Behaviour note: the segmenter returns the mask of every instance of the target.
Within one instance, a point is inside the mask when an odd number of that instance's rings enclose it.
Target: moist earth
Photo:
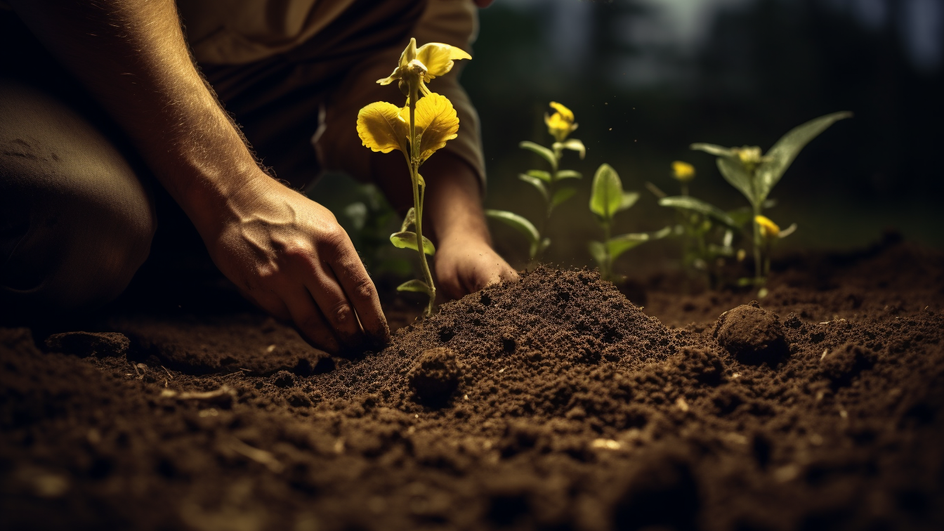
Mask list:
[[[306,344],[293,330],[245,306],[209,307],[184,303],[213,293],[183,293],[182,304],[117,309],[81,329],[0,328],[0,525],[4,529],[386,530],[429,529],[676,530],[944,529],[944,322],[944,254],[891,240],[856,253],[791,256],[775,264],[767,298],[736,290],[679,293],[680,276],[669,274],[644,281],[646,307],[639,307],[593,271],[538,268],[513,284],[494,286],[444,305],[426,321],[406,318],[384,350],[345,357],[330,356]]]

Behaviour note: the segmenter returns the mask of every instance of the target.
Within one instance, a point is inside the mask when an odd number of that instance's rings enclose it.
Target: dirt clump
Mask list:
[[[446,347],[440,347],[425,350],[421,353],[407,375],[410,385],[413,389],[418,401],[428,405],[435,405],[444,404],[458,388],[462,367],[457,361],[455,352]]]
[[[742,363],[756,365],[763,363],[773,366],[778,364],[790,354],[782,325],[777,315],[761,308],[755,300],[749,304],[741,305],[722,314],[717,321],[714,333],[720,346]]]
[[[77,331],[75,332],[56,333],[49,336],[45,341],[45,345],[49,350],[73,354],[81,357],[90,356],[119,356],[126,355],[130,346],[130,340],[124,334],[115,332],[103,332],[97,333]]]

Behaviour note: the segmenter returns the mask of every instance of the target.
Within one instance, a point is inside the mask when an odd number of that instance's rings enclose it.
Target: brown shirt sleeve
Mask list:
[[[364,106],[375,101],[386,101],[402,107],[406,100],[395,84],[380,86],[376,81],[388,76],[394,70],[407,41],[396,47],[380,51],[354,67],[329,98],[322,114],[319,130],[313,139],[323,170],[342,171],[361,181],[370,181],[370,157],[395,155],[374,153],[362,145],[356,131],[357,112]],[[470,0],[429,0],[426,10],[412,34],[420,45],[430,42],[442,42],[469,51],[477,33],[477,10]],[[473,168],[485,187],[485,171],[480,138],[479,118],[466,93],[457,80],[464,61],[457,61],[452,71],[428,84],[430,90],[444,95],[450,99],[456,109],[460,123],[458,138],[449,141],[444,149],[461,158]]]

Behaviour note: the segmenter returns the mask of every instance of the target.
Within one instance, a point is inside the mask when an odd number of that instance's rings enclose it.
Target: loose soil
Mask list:
[[[775,264],[769,295],[758,302],[743,290],[679,294],[680,278],[668,276],[648,280],[632,302],[592,271],[539,268],[512,285],[495,286],[442,306],[437,315],[423,322],[404,319],[387,349],[354,357],[332,357],[307,345],[293,330],[216,291],[191,292],[175,303],[117,310],[80,329],[0,328],[0,525],[3,529],[388,530],[443,529],[703,529],[707,530],[800,529],[944,529],[944,254],[889,240],[868,250],[846,255],[795,256]]]

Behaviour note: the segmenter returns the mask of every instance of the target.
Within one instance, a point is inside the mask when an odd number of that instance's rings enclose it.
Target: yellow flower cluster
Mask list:
[[[457,137],[459,122],[455,109],[447,97],[429,91],[425,84],[436,77],[444,75],[452,69],[455,60],[472,58],[461,49],[439,43],[429,43],[417,48],[415,39],[411,39],[410,43],[401,55],[399,64],[389,77],[376,81],[384,86],[399,80],[399,87],[408,97],[406,105],[399,107],[387,102],[374,102],[362,108],[357,116],[357,131],[363,145],[376,152],[387,153],[398,148],[410,161],[412,156],[410,142],[410,94],[417,94],[414,115],[418,161],[419,165],[444,146],[446,142]]]
[[[559,142],[563,142],[571,132],[577,129],[578,125],[575,121],[574,113],[567,107],[557,102],[550,102],[550,106],[557,111],[551,115],[545,114],[545,122],[548,128],[549,133]]]

